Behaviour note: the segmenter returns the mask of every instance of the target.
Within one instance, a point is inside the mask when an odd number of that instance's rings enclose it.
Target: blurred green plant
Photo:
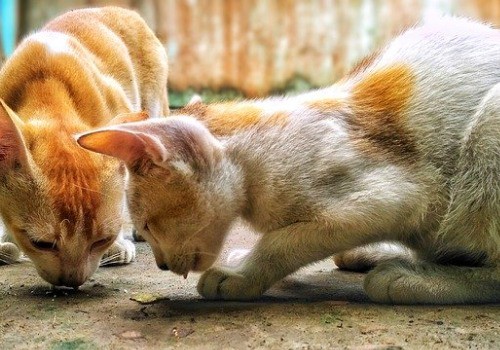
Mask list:
[[[197,94],[201,96],[202,100],[206,103],[212,103],[216,102],[240,100],[244,99],[245,97],[241,92],[235,89],[225,88],[217,91],[209,89],[204,89],[197,91],[193,89],[188,89],[183,91],[169,90],[169,99],[170,107],[173,109],[181,108],[187,104],[193,95]],[[299,75],[295,76],[282,86],[273,90],[270,95],[278,95],[290,93],[298,93],[310,90],[315,87],[303,77]]]

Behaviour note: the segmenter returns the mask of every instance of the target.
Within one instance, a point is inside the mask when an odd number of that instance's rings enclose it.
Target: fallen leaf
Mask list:
[[[151,304],[158,301],[163,300],[169,300],[169,298],[163,296],[147,293],[142,293],[140,294],[133,295],[133,296],[129,299],[135,301],[141,304]]]

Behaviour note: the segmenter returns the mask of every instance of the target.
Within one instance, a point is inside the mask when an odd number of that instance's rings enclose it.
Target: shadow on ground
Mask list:
[[[147,244],[139,243],[137,261],[128,266],[99,269],[92,279],[78,290],[68,289],[53,290],[38,277],[31,263],[26,262],[9,266],[0,266],[0,349],[154,349],[177,348],[202,349],[238,349],[261,348],[290,349],[436,349],[459,348],[499,349],[500,345],[500,309],[498,305],[434,307],[430,306],[390,306],[370,303],[362,289],[363,274],[339,272],[330,259],[302,270],[278,284],[260,300],[249,302],[223,302],[202,300],[196,292],[197,275],[193,274],[186,279],[158,269]],[[228,241],[222,256],[223,261],[233,248],[250,248],[256,237],[243,227],[237,227]]]

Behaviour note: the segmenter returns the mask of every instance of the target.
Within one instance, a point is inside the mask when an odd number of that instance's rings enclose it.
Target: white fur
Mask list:
[[[68,35],[62,33],[49,31],[44,31],[35,34],[30,37],[29,41],[36,41],[42,44],[47,47],[49,53],[54,54],[73,54],[73,51],[69,44],[69,39]]]
[[[373,255],[365,248],[354,259],[364,259],[370,266],[384,260],[366,277],[365,290],[373,301],[391,303],[468,303],[500,301],[500,203],[500,31],[464,19],[444,18],[439,22],[410,30],[393,40],[364,71],[331,87],[295,97],[273,98],[249,103],[264,109],[262,117],[285,111],[289,113],[286,125],[250,128],[227,137],[222,142],[206,137],[191,157],[192,175],[169,173],[168,182],[163,174],[152,172],[147,179],[132,173],[129,181],[130,210],[137,227],[153,221],[154,227],[144,236],[152,244],[158,264],[168,264],[174,272],[182,274],[210,263],[198,264],[191,256],[195,251],[213,255],[218,253],[229,227],[239,215],[263,236],[238,269],[211,268],[199,279],[198,290],[206,298],[249,299],[258,297],[277,281],[307,264],[372,243],[393,241],[413,250],[413,254],[399,254],[390,248]],[[409,162],[395,145],[385,146],[392,155],[377,154],[377,148],[362,151],[357,145],[359,135],[353,127],[352,89],[374,72],[399,64],[409,66],[415,77],[408,107],[401,116],[417,150]],[[175,180],[181,188],[195,191],[194,203],[182,203],[190,208],[188,214],[169,216],[173,209],[159,210],[180,196],[173,197]],[[326,99],[343,100],[347,105],[334,112],[312,108],[310,103]],[[221,160],[207,167],[196,161],[200,154],[209,154],[223,145]],[[162,122],[166,131],[175,126],[168,119]],[[184,125],[188,134],[192,121]],[[172,139],[164,138],[165,144],[172,144]]]

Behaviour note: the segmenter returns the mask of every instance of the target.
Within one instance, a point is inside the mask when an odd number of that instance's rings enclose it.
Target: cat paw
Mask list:
[[[248,300],[257,298],[261,296],[263,292],[261,287],[257,283],[234,271],[228,269],[218,268],[211,268],[202,275],[198,283],[197,290],[204,298],[211,299],[238,300]]]
[[[6,242],[4,243],[0,243],[0,264],[12,264],[18,262],[21,256],[21,253],[19,249],[14,243]]]
[[[340,270],[344,270],[358,272],[365,272],[371,269],[376,265],[376,261],[372,261],[369,257],[360,253],[356,251],[346,251],[346,252],[335,254],[333,258],[335,264]]]
[[[392,304],[409,304],[428,303],[431,296],[426,289],[426,275],[417,271],[419,266],[403,261],[389,261],[379,265],[366,275],[364,282],[364,288],[370,299],[376,302]]]
[[[126,239],[119,239],[113,243],[113,244],[106,252],[101,259],[100,266],[119,265],[128,264],[132,262],[135,258],[136,252],[135,246],[130,240]]]

